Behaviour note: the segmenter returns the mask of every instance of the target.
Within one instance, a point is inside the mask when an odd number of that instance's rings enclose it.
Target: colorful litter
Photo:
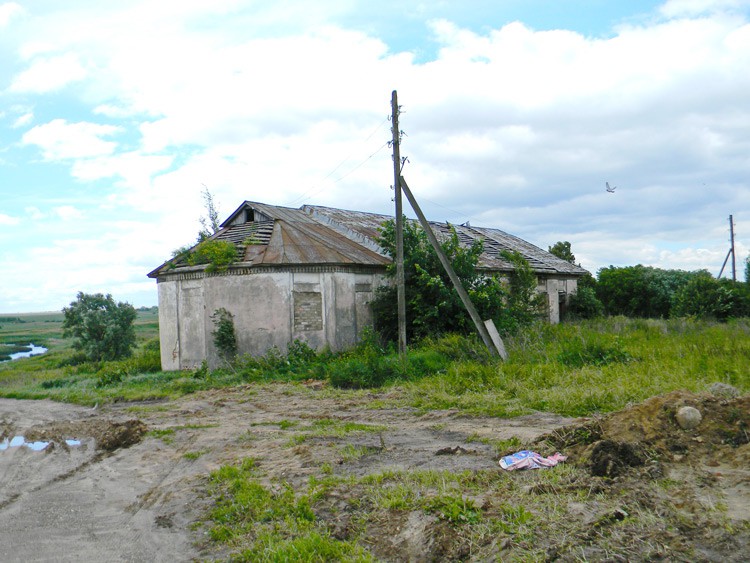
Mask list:
[[[523,450],[501,458],[499,462],[501,468],[510,471],[524,469],[533,469],[553,467],[559,463],[566,460],[567,456],[557,453],[547,457],[535,452],[526,450]]]

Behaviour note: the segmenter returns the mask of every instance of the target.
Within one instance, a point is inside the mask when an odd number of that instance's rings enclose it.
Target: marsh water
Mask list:
[[[29,350],[9,354],[10,360],[15,360],[29,357],[46,353],[48,349],[44,347],[30,343],[25,347]]]

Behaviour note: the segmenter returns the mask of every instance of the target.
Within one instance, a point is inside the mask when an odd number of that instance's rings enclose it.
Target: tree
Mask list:
[[[699,318],[711,318],[724,321],[729,315],[732,308],[732,293],[725,288],[707,271],[701,271],[678,291],[675,297],[674,316],[693,316]]]
[[[697,273],[680,270],[666,270],[640,265],[621,267],[610,266],[599,270],[596,291],[597,296],[604,305],[606,313],[610,315],[623,315],[632,317],[655,318],[669,318],[675,294]]]
[[[572,264],[575,264],[575,256],[572,252],[571,247],[571,243],[567,241],[559,241],[550,247],[548,247],[549,252],[554,255]]]
[[[416,339],[453,332],[468,333],[474,331],[474,325],[422,228],[413,222],[404,221],[404,265],[407,337]],[[516,267],[506,282],[495,276],[488,276],[477,270],[478,261],[483,249],[483,243],[478,239],[469,247],[462,247],[454,230],[450,237],[440,244],[481,317],[485,319],[492,318],[500,332],[507,334],[533,317],[535,304],[534,289],[537,281],[524,259],[516,253],[505,256]],[[397,336],[397,304],[395,284],[378,288],[372,305],[376,329],[385,340],[395,340]],[[391,256],[395,258],[395,225],[393,219],[383,224],[378,244]],[[395,278],[395,262],[388,266],[387,276]]]
[[[201,216],[199,220],[202,228],[199,232],[198,238],[198,242],[204,241],[220,230],[220,224],[218,219],[219,215],[213,196],[206,186],[203,185],[204,189],[202,195],[207,216]]]
[[[75,337],[73,348],[83,353],[88,361],[107,361],[120,359],[130,356],[136,343],[135,331],[133,324],[137,314],[135,309],[131,304],[120,302],[116,303],[110,294],[86,294],[79,291],[76,301],[71,302],[69,307],[63,308],[64,317],[63,324],[63,337]]]

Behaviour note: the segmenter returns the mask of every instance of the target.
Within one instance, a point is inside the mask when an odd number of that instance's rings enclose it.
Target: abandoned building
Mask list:
[[[384,273],[391,260],[377,244],[378,229],[390,216],[308,205],[295,209],[246,201],[230,215],[211,239],[231,242],[237,247],[239,260],[221,272],[211,272],[207,265],[189,265],[179,258],[166,262],[147,275],[158,281],[158,295],[162,369],[166,370],[193,369],[205,360],[213,368],[221,360],[213,340],[214,324],[210,316],[223,307],[233,315],[239,354],[261,355],[274,346],[283,351],[297,338],[318,350],[326,346],[336,351],[352,346],[364,328],[373,324],[369,304],[377,287],[388,282]],[[561,307],[576,290],[578,280],[586,271],[518,238],[496,229],[454,225],[461,243],[469,244],[479,237],[484,241],[484,250],[478,266],[489,273],[509,273],[513,267],[498,254],[504,250],[517,250],[530,264],[537,277],[539,292],[547,293],[549,321],[559,322]],[[430,223],[437,236],[449,234],[449,226],[444,223]]]

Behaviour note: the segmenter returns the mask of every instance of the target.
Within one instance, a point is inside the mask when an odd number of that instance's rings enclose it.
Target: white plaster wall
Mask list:
[[[560,281],[556,279],[547,279],[546,284],[546,289],[548,308],[548,319],[551,324],[558,324],[560,320],[559,297]]]
[[[204,288],[203,279],[183,280],[178,282],[177,295],[177,329],[179,337],[179,363],[181,369],[193,369],[201,365],[206,356],[206,341],[204,311]]]
[[[158,284],[158,301],[159,329],[161,360],[162,369],[166,371],[178,370],[180,368],[179,361],[179,341],[177,321],[177,300],[178,282],[164,282]]]
[[[205,316],[206,322],[204,332],[207,342],[207,358],[210,366],[214,367],[221,362],[213,341],[213,333],[215,326],[210,317],[217,309],[224,308],[233,314],[239,354],[261,355],[274,345],[284,352],[291,336],[291,296],[292,274],[287,272],[280,272],[238,276],[217,276],[205,278]]]

